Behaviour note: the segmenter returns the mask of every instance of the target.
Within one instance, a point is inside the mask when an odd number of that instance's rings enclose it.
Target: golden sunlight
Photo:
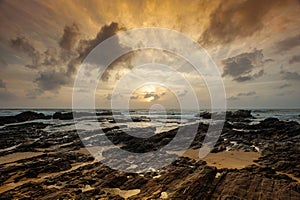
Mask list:
[[[156,101],[161,99],[166,93],[166,88],[163,87],[158,85],[152,84],[148,84],[139,88],[132,93],[132,98],[130,98],[140,102],[144,102],[147,103]]]
[[[141,89],[140,87],[141,91],[141,92],[148,93],[153,93],[157,91],[158,86],[152,85],[145,85],[147,86],[143,86]]]
[[[151,102],[155,100],[156,99],[152,96],[149,97],[145,99],[147,103],[148,102]]]

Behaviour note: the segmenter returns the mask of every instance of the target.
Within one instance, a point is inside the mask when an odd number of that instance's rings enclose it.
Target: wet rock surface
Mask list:
[[[226,113],[212,113],[205,111],[200,113],[198,116],[204,119],[225,119],[225,118],[229,121],[243,121],[246,119],[252,119],[254,118],[251,113],[251,110],[238,110],[236,111],[226,111]]]
[[[98,162],[86,165],[75,170],[56,176],[47,178],[38,182],[30,182],[13,189],[0,194],[0,199],[24,199],[28,198],[37,199],[125,199],[116,192],[112,194],[111,189],[119,188],[120,190],[129,192],[134,190],[138,190],[137,194],[128,197],[128,199],[227,199],[299,199],[299,183],[284,175],[277,175],[273,169],[255,166],[251,166],[240,170],[217,170],[216,168],[207,166],[205,162],[192,160],[187,158],[180,158],[168,166],[158,171],[143,174],[127,173],[113,170]]]
[[[118,171],[111,168],[94,159],[90,154],[80,151],[84,146],[82,140],[92,148],[99,144],[99,140],[104,137],[125,151],[136,153],[144,153],[158,151],[170,143],[177,135],[178,129],[151,135],[151,131],[146,133],[147,138],[138,138],[121,130],[126,127],[116,125],[103,129],[101,133],[94,131],[83,131],[79,137],[75,129],[61,130],[58,123],[28,122],[46,116],[27,113],[17,116],[18,120],[27,118],[27,123],[6,125],[0,129],[0,158],[4,158],[22,153],[38,153],[29,157],[10,160],[2,159],[0,166],[0,199],[300,199],[300,186],[299,182],[300,172],[300,126],[297,122],[289,121],[281,121],[275,118],[270,118],[252,123],[248,121],[253,117],[248,111],[241,111],[235,114],[232,113],[225,123],[221,134],[212,152],[216,153],[224,151],[254,151],[260,154],[259,159],[255,161],[256,165],[252,165],[241,169],[219,169],[207,165],[205,161],[179,157],[170,153],[163,157],[162,162],[170,160],[171,164],[158,170],[152,169],[144,173],[134,173]],[[192,130],[198,130],[189,148],[196,149],[200,148],[208,130],[208,124],[200,123],[198,127],[191,125],[184,126],[183,133],[176,144],[177,150],[184,148],[183,144],[190,139]],[[142,172],[143,162],[151,157],[143,157],[135,163],[114,149],[108,149],[102,153],[104,163],[116,163],[125,170],[131,169],[137,165]],[[136,128],[136,132],[146,131],[148,130]],[[159,153],[165,154],[166,150]],[[146,120],[142,118],[136,121]],[[5,119],[2,124],[6,123]]]
[[[0,116],[0,125],[8,124],[13,123],[23,122],[31,120],[40,119],[50,119],[51,117],[52,116],[47,116],[42,113],[38,113],[30,111],[26,111],[24,112],[23,112],[14,116]]]

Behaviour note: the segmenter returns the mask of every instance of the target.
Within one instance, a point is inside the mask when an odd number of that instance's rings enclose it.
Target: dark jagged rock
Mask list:
[[[229,111],[226,113],[226,117],[227,119],[230,118],[252,118],[253,116],[251,114],[251,110],[238,110],[233,112]]]
[[[17,118],[19,122],[22,121],[27,121],[37,119],[43,119],[48,118],[42,113],[38,113],[30,111],[26,111],[16,115],[15,118]]]
[[[132,200],[147,199],[186,199],[190,200],[199,199],[300,199],[300,184],[284,174],[277,174],[272,168],[253,165],[243,169],[225,169],[217,170],[216,168],[207,166],[205,162],[181,157],[168,166],[165,167],[158,171],[141,174],[127,173],[111,169],[99,162],[83,166],[77,169],[54,177],[50,177],[38,182],[26,183],[6,192],[0,194],[0,199],[20,199],[26,197],[33,199],[125,199],[121,195],[115,192],[110,192],[119,187],[123,191],[134,190],[138,190],[136,193],[129,195],[128,199]],[[84,188],[91,188],[86,190]]]
[[[266,118],[268,119],[264,119],[264,120],[260,122],[260,125],[263,127],[271,127],[277,124],[278,124],[279,120],[280,119],[274,118]]]
[[[53,173],[63,171],[65,171],[72,168],[71,164],[78,162],[88,162],[94,160],[93,156],[76,153],[58,153],[56,154],[44,154],[34,157],[34,159],[30,158],[17,161],[18,165],[12,166],[2,167],[0,170],[2,180],[1,184],[13,175],[15,175],[14,182],[19,182],[23,177],[30,178],[36,178],[39,174],[46,173]],[[15,172],[19,172],[16,176]]]
[[[199,116],[203,118],[204,119],[211,119],[211,115],[212,117],[211,113],[207,112],[201,112]]]
[[[38,113],[30,111],[26,111],[24,112],[23,112],[14,116],[1,116],[0,119],[0,125],[8,124],[13,123],[23,122],[32,120],[41,119],[50,119],[50,116],[46,116],[42,113]]]
[[[79,148],[83,146],[78,135],[76,131],[60,131],[51,133],[51,134],[43,129],[50,125],[44,123],[38,122],[29,122],[25,124],[8,125],[0,130],[0,157],[11,153],[18,152],[37,152],[36,148],[49,148],[52,146],[62,145],[62,149],[64,147],[63,144],[68,143],[70,148]]]
[[[55,112],[52,117],[54,119],[66,120],[70,120],[73,119],[73,113],[71,112],[63,113],[59,112]]]
[[[97,112],[96,115],[99,116],[106,116],[119,115],[123,115],[121,114],[123,113],[119,112],[106,111],[102,112]]]
[[[210,118],[217,119],[225,119],[232,121],[238,121],[243,120],[249,118],[254,118],[251,114],[251,110],[239,110],[235,111],[226,111],[225,116],[224,113],[211,113],[206,111],[199,114],[199,117],[202,117],[204,119],[212,119]]]
[[[142,116],[138,117],[133,117],[130,119],[134,122],[150,122],[151,120],[151,119],[145,116]]]
[[[273,169],[269,168],[265,168],[257,166],[252,166],[239,170],[226,170],[221,172],[222,174],[219,179],[214,180],[218,183],[216,185],[213,189],[214,192],[210,196],[211,199],[296,199],[300,197],[299,189],[298,191],[299,184],[286,176],[277,175]]]

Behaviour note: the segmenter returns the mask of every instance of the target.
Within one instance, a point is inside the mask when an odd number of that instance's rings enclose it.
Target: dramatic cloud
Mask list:
[[[296,63],[300,62],[300,55],[296,55],[292,57],[289,61],[290,64]]]
[[[55,107],[56,105],[70,107],[72,99],[72,92],[71,88],[79,66],[86,58],[87,64],[86,71],[91,74],[85,77],[91,77],[99,72],[103,65],[106,55],[112,55],[113,48],[124,50],[128,41],[121,39],[106,49],[103,55],[87,56],[99,43],[121,30],[148,27],[160,27],[175,30],[197,41],[206,48],[211,57],[219,66],[224,79],[225,87],[230,88],[228,99],[233,101],[231,106],[241,106],[274,107],[278,106],[299,107],[299,103],[294,99],[299,97],[296,88],[300,73],[296,68],[300,58],[298,51],[300,47],[299,0],[242,0],[212,1],[202,0],[188,1],[176,0],[154,1],[138,1],[126,0],[118,1],[92,0],[87,3],[83,1],[27,1],[23,4],[12,1],[0,1],[0,55],[0,79],[5,80],[8,90],[21,99],[14,103],[6,102],[9,106],[35,106]],[[101,78],[97,92],[97,105],[109,107],[107,100],[111,98],[109,94],[122,78],[128,76],[128,80],[119,87],[127,93],[128,86],[136,84],[144,78],[129,69],[145,62],[165,64],[173,68],[191,83],[192,87],[201,94],[205,92],[204,83],[205,77],[200,80],[192,66],[179,55],[158,50],[154,53],[143,50],[122,56],[108,67]],[[134,106],[141,107],[148,106],[151,99],[171,107],[178,103],[172,94],[161,97],[162,90],[156,90],[145,100],[144,95],[154,90],[142,90],[132,94],[131,98]],[[189,95],[182,86],[177,78],[167,71],[150,69],[144,70],[140,69],[141,74],[148,78],[157,77],[157,80],[170,81],[179,97],[189,99]],[[92,85],[98,81],[87,78],[83,84],[78,87],[78,91],[85,91],[87,95]],[[276,100],[276,93],[285,92],[294,89],[295,93],[286,98],[292,102]],[[197,95],[199,100],[209,102],[209,95]],[[264,96],[254,101],[256,95],[251,96],[250,91],[254,91]],[[136,44],[143,43],[143,36],[132,40]],[[184,48],[181,41],[173,41],[180,49]],[[0,88],[0,92],[6,90],[6,97],[12,97],[6,88]],[[268,63],[269,57],[276,58],[276,62]],[[286,67],[280,69],[281,64]],[[24,89],[26,95],[24,99]]]
[[[277,47],[277,51],[280,52],[287,51],[292,49],[298,46],[300,46],[300,34],[298,34],[298,35],[286,38],[284,40],[277,42],[276,47]]]
[[[285,71],[283,70],[279,73],[281,73],[283,78],[286,80],[293,80],[300,81],[300,77],[299,73],[295,72]]]
[[[236,96],[252,96],[256,95],[256,92],[252,91],[251,92],[245,93],[240,93]]]
[[[239,82],[243,82],[255,79],[255,78],[259,78],[260,77],[264,74],[264,70],[260,70],[259,72],[252,75],[240,76],[233,79],[234,81]]]
[[[154,93],[147,93],[144,95],[144,99],[146,99],[148,101],[152,102],[157,100],[161,98],[161,97],[165,95],[165,93],[160,94]]]
[[[38,83],[40,89],[47,91],[51,91],[55,90],[61,86],[67,84],[69,80],[69,77],[62,73],[58,73],[54,71],[47,71],[39,73],[39,77],[34,81],[37,83]]]
[[[76,45],[78,41],[78,37],[80,34],[78,25],[75,23],[70,26],[66,26],[64,29],[64,33],[63,36],[59,42],[60,47],[63,49],[70,51],[74,50],[73,49]]]
[[[160,97],[158,94],[150,93],[148,93],[144,95],[144,99],[149,99],[149,101],[152,101],[150,102],[158,100]]]
[[[0,79],[0,88],[6,88],[6,85],[4,81]]]
[[[39,66],[41,57],[40,52],[35,49],[33,45],[27,38],[23,37],[18,37],[16,38],[11,40],[11,44],[14,49],[21,51],[25,53],[31,58],[32,62],[32,64],[25,66],[27,67],[35,69]]]
[[[104,25],[98,33],[94,39],[86,40],[80,40],[77,50],[79,54],[78,60],[81,62],[85,59],[88,54],[99,44],[106,39],[114,35],[119,31],[123,30],[127,30],[123,27],[119,27],[118,23],[113,22],[109,25]],[[115,67],[119,65],[120,66],[122,62],[126,63],[124,67],[129,68],[130,68],[130,60],[133,55],[134,54],[126,54],[115,60],[106,70],[102,75],[101,79],[104,81],[108,81],[111,77],[111,71],[115,70]],[[113,52],[117,54],[123,50],[127,48],[121,45],[118,40],[110,41],[116,43],[111,45],[113,49],[109,49],[104,53],[110,54]],[[102,65],[101,60],[97,59],[94,64],[98,65]],[[119,79],[120,78],[117,73],[115,79]],[[105,54],[100,56],[105,57],[107,56]]]
[[[25,66],[38,71],[38,76],[34,81],[37,85],[39,87],[28,92],[27,96],[34,98],[34,95],[39,95],[46,91],[57,91],[63,86],[71,83],[74,77],[73,77],[76,72],[78,66],[92,49],[104,40],[113,35],[118,31],[121,30],[116,22],[109,25],[106,25],[102,27],[97,35],[94,39],[86,40],[87,39],[81,40],[79,38],[80,32],[77,24],[74,23],[70,26],[65,26],[63,35],[62,36],[58,43],[59,48],[49,48],[44,52],[39,52],[28,39],[24,37],[18,37],[14,39],[11,39],[11,46],[15,49],[25,53],[32,59],[32,63]]]
[[[88,40],[81,40],[79,43],[78,49],[80,61],[82,61],[90,52],[90,51],[103,41],[108,38],[112,36],[121,30],[125,30],[125,28],[120,28],[118,24],[118,23],[113,22],[109,25],[105,25],[101,28],[100,33],[99,31],[97,35],[94,39]]]
[[[264,18],[274,7],[284,3],[284,1],[278,0],[249,0],[239,1],[231,0],[229,1],[223,1],[210,16],[210,21],[209,25],[202,35],[199,40],[200,43],[205,45],[216,44],[221,44],[228,43],[236,39],[245,37],[250,36],[256,32],[264,27],[263,20]]]
[[[263,55],[262,50],[254,50],[253,52],[240,54],[234,57],[228,58],[222,61],[222,63],[224,66],[222,77],[228,76],[232,77],[234,81],[241,82],[242,82],[254,79],[260,77],[264,74],[264,70],[262,69],[257,72],[255,72],[256,68],[264,66],[263,65],[263,64],[270,61],[270,59],[266,60],[263,60],[264,56]]]

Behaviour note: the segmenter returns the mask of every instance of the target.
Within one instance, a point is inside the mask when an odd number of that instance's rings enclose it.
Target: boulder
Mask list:
[[[14,116],[6,116],[0,117],[0,125],[8,124],[13,123],[23,122],[38,119],[48,119],[51,117],[47,116],[46,116],[42,113],[38,113],[30,111],[26,111],[24,112],[23,112]]]
[[[70,120],[73,119],[73,113],[71,112],[63,113],[59,112],[55,112],[52,117],[54,119],[66,120]]]
[[[201,117],[204,119],[211,119],[211,113],[207,112],[201,112],[200,114],[200,118]]]
[[[226,112],[226,117],[229,118],[252,118],[253,116],[251,114],[251,110],[239,110],[232,112],[230,111]]]

